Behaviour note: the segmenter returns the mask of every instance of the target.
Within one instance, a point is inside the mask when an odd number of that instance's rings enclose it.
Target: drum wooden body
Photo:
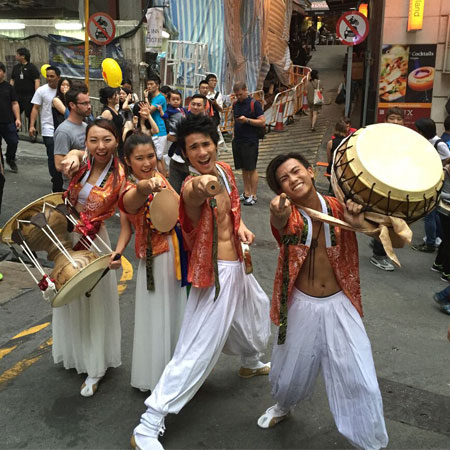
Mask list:
[[[403,219],[410,224],[424,216],[435,207],[443,181],[443,172],[441,160],[434,146],[426,139],[411,129],[398,125],[385,123],[366,126],[344,140],[335,152],[333,160],[332,177],[333,187],[341,189],[345,196],[364,206],[364,210]]]
[[[0,240],[10,246],[16,244],[13,234],[15,230],[19,230],[24,242],[33,252],[42,251],[47,252],[47,259],[54,262],[54,267],[48,277],[53,280],[57,290],[57,294],[50,302],[52,307],[59,307],[75,299],[83,292],[87,291],[108,265],[110,255],[98,255],[88,249],[73,251],[67,218],[54,207],[63,203],[62,193],[45,196],[33,202],[14,215],[4,226],[0,235]],[[72,264],[57,245],[38,227],[28,222],[41,213],[43,214],[48,225],[66,251],[75,262],[77,267]]]

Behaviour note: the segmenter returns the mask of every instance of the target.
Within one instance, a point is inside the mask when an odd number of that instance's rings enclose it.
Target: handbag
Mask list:
[[[321,91],[320,90],[320,82],[318,79],[317,89],[314,89],[314,97],[313,104],[317,106],[322,105],[323,105],[323,96]]]
[[[345,103],[346,97],[346,92],[344,87],[342,87],[342,88],[338,94],[337,95],[335,101],[335,103],[340,105]]]

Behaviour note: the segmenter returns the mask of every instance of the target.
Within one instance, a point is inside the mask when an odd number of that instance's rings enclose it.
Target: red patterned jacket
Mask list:
[[[214,285],[215,281],[214,270],[213,247],[213,214],[217,217],[217,209],[211,206],[213,199],[209,199],[203,204],[200,218],[195,228],[189,218],[186,211],[186,206],[183,199],[183,194],[184,184],[183,184],[180,201],[180,222],[182,226],[183,236],[186,249],[189,253],[188,280],[194,287],[209,287]],[[234,244],[239,260],[242,261],[242,254],[241,247],[238,235],[241,219],[239,195],[235,179],[230,166],[222,162],[217,162],[218,166],[223,169],[231,191],[229,194],[231,202],[231,211],[233,227]],[[193,176],[188,176],[184,183],[193,178]]]

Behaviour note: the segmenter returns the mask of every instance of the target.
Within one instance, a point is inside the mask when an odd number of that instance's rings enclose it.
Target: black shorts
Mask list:
[[[256,169],[256,167],[258,156],[258,149],[259,145],[258,141],[240,141],[232,140],[232,147],[235,170],[241,169],[249,171],[252,171]]]

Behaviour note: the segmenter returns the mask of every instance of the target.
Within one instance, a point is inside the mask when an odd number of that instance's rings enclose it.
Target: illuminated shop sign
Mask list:
[[[407,28],[407,32],[412,31],[421,30],[423,25],[424,6],[425,0],[410,0],[409,5],[408,23]]]

